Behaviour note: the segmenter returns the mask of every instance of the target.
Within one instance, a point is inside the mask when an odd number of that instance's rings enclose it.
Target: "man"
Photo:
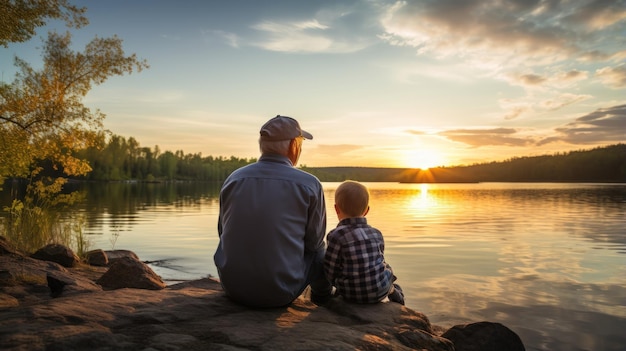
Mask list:
[[[254,307],[276,307],[288,305],[310,284],[312,301],[320,304],[330,297],[331,287],[323,272],[323,261],[325,250],[326,211],[323,189],[318,179],[310,174],[295,168],[300,155],[303,139],[313,139],[311,134],[301,129],[299,124],[294,118],[277,115],[262,126],[259,141],[261,156],[257,162],[238,169],[225,180],[220,193],[220,208],[218,224],[219,243],[214,258],[223,289],[228,297],[237,302]]]

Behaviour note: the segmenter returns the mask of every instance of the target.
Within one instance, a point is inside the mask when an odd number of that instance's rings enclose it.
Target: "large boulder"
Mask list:
[[[109,261],[108,256],[103,249],[96,249],[96,250],[92,250],[85,253],[85,260],[89,265],[96,266],[107,266],[109,265]]]
[[[47,261],[54,262],[59,264],[65,267],[73,267],[77,265],[80,261],[79,257],[69,248],[63,245],[59,244],[48,244],[31,255],[32,258]]]
[[[454,343],[456,351],[499,351],[503,350],[512,351],[525,351],[525,347],[517,334],[502,324],[485,321],[454,326],[441,335]]]
[[[108,260],[108,264],[111,265],[116,261],[123,258],[132,258],[139,261],[139,257],[132,251],[128,250],[107,250],[103,252],[107,255]]]
[[[166,286],[161,277],[154,272],[151,268],[144,263],[131,257],[123,257],[115,260],[106,273],[105,273],[95,282],[105,289],[109,289],[131,288],[156,290],[165,288]]]

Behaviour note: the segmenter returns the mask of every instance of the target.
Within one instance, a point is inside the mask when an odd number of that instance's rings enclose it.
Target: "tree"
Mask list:
[[[93,85],[103,84],[111,76],[128,74],[148,67],[147,63],[132,55],[126,56],[122,48],[122,41],[115,36],[111,38],[96,38],[87,44],[83,52],[75,52],[70,49],[71,37],[69,33],[62,35],[50,32],[43,48],[43,69],[36,70],[23,60],[15,57],[15,64],[19,69],[15,79],[11,84],[0,83],[0,187],[5,177],[24,178],[28,180],[24,199],[14,199],[12,205],[8,208],[9,218],[5,223],[6,235],[22,249],[34,249],[32,245],[55,241],[68,242],[58,236],[67,236],[67,229],[62,228],[56,208],[72,202],[76,197],[71,194],[61,194],[63,186],[67,181],[67,177],[87,174],[92,169],[86,160],[77,156],[78,151],[101,143],[103,131],[102,121],[105,116],[99,110],[93,111],[83,105],[82,101]]]
[[[88,24],[88,20],[84,15],[86,8],[80,8],[68,3],[68,0],[2,0],[0,3],[0,45],[7,47],[9,42],[24,42],[30,40],[35,33],[35,29],[45,25],[47,19],[59,19],[65,21],[68,27],[79,28]]]
[[[56,170],[60,170],[67,175],[82,175],[90,170],[89,164],[73,156],[74,151],[91,145],[95,140],[96,133],[101,132],[104,115],[98,110],[93,112],[82,104],[82,100],[90,90],[92,86],[101,84],[112,76],[140,71],[148,66],[146,62],[138,60],[136,55],[125,56],[122,47],[122,41],[115,36],[111,38],[94,38],[85,48],[84,52],[75,52],[70,49],[71,37],[69,33],[62,35],[51,32],[44,46],[43,67],[40,71],[35,70],[25,61],[15,57],[15,63],[19,70],[13,84],[0,84],[0,146],[0,160],[4,161],[0,169],[0,177],[5,176],[22,177],[37,174],[37,167],[33,167],[40,160],[52,161]]]

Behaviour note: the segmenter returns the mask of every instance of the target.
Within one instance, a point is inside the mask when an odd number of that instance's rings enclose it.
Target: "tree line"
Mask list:
[[[463,182],[626,182],[626,144],[616,144],[587,150],[580,150],[548,155],[525,157],[513,157],[507,160],[497,162],[479,163],[465,166],[443,167],[432,168],[427,170],[406,168],[331,167],[302,167],[306,171],[315,175],[322,181],[342,181],[346,179],[374,182],[438,183]]]
[[[114,134],[107,138],[103,132],[97,136],[95,145],[77,152],[77,157],[86,160],[93,169],[90,173],[74,179],[111,181],[130,180],[157,181],[184,180],[217,181],[224,180],[233,171],[249,163],[256,162],[255,158],[222,157],[204,156],[200,153],[189,153],[185,154],[182,150],[161,152],[158,145],[153,148],[141,146],[134,137],[127,138]]]
[[[450,167],[437,167],[426,170],[407,168],[341,167],[312,167],[302,166],[301,169],[316,176],[322,181],[342,181],[348,179],[371,182],[443,183],[454,182],[626,182],[626,144],[617,144],[586,150],[578,150],[547,155],[524,157],[515,157],[502,161]],[[181,150],[161,152],[157,144],[154,148],[143,147],[132,137],[127,139],[121,136],[113,135],[106,140],[104,134],[100,134],[95,145],[80,151],[77,157],[86,160],[92,168],[91,172],[75,179],[115,181],[124,180],[160,181],[177,180],[222,181],[233,171],[250,163],[256,162],[257,158],[249,158],[202,156],[202,153],[186,154]]]

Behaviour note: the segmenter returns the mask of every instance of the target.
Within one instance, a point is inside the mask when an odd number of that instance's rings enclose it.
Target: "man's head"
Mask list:
[[[338,186],[335,192],[335,208],[337,211],[338,215],[343,214],[344,217],[360,217],[366,215],[369,210],[369,192],[367,188],[359,182],[348,180]]]
[[[297,137],[302,137],[306,139],[313,139],[313,136],[309,133],[301,129],[299,123],[291,117],[278,115],[268,121],[261,127],[260,134],[260,139],[264,141],[272,141],[291,140]]]
[[[296,165],[300,155],[302,142],[305,139],[310,139],[314,138],[311,134],[301,129],[299,123],[291,117],[278,115],[265,123],[261,128],[259,142],[260,150],[262,154],[280,154],[288,157],[294,166]]]

